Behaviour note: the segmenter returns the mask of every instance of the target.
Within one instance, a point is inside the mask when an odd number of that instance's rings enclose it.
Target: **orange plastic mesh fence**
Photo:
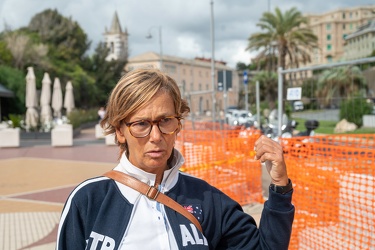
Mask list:
[[[251,131],[252,135],[248,135],[244,136],[240,134],[241,130],[188,130],[185,128],[179,134],[176,146],[184,156],[186,161],[182,168],[183,171],[203,179],[212,185],[216,187],[238,202],[242,205],[258,202],[263,202],[263,197],[261,181],[261,167],[259,161],[254,161],[254,144],[259,135],[259,131]]]
[[[311,249],[375,249],[375,135],[332,135],[324,136],[291,138],[282,140],[289,177],[293,180],[294,189],[293,202],[296,208],[295,217],[290,245],[290,249],[306,250]],[[184,171],[201,178],[217,187],[243,205],[255,202],[263,202],[261,184],[261,168],[259,162],[253,160],[254,156],[253,148],[255,140],[260,136],[259,131],[249,130],[220,130],[218,126],[196,123],[193,127],[190,122],[180,133],[176,145],[187,160],[183,167]],[[202,130],[195,130],[198,126]]]
[[[283,139],[282,143],[284,147],[289,176],[293,181],[294,187],[293,202],[296,208],[296,212],[291,241],[290,248],[302,250],[306,249],[375,249],[375,135],[334,135],[332,136],[320,136],[308,138],[299,138]]]

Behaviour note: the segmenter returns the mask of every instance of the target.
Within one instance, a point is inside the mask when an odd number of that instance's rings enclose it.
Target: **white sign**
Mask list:
[[[302,88],[300,87],[296,87],[292,88],[288,88],[287,91],[287,100],[301,100],[302,94]]]

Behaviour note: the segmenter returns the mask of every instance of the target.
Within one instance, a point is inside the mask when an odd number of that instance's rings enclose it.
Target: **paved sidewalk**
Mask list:
[[[117,146],[108,146],[103,139],[96,139],[94,128],[90,128],[82,131],[80,135],[74,139],[73,147],[52,147],[50,140],[22,140],[20,148],[0,148],[0,250],[22,250],[26,249],[37,250],[50,250],[55,249],[55,244],[59,219],[65,200],[74,187],[84,180],[101,174],[111,169],[117,164],[118,152]],[[245,211],[253,215],[258,223],[263,206],[258,204],[244,207]]]

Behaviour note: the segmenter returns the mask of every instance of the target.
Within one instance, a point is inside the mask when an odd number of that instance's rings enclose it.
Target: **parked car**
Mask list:
[[[300,111],[304,110],[304,105],[302,101],[297,101],[293,102],[293,110],[296,111]]]
[[[243,125],[251,123],[255,122],[254,121],[254,120],[251,113],[245,110],[243,110],[231,109],[227,111],[226,116],[226,120],[229,125]]]

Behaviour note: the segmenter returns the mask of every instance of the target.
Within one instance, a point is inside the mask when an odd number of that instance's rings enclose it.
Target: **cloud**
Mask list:
[[[214,16],[215,59],[227,61],[229,66],[234,67],[238,61],[248,63],[252,56],[248,51],[244,51],[247,45],[247,40],[251,33],[258,31],[256,24],[263,13],[269,9],[274,10],[276,6],[283,10],[295,7],[304,13],[322,13],[345,7],[374,4],[372,0],[342,1],[307,0],[303,1],[297,0],[270,0],[266,1],[232,0],[107,0],[82,0],[78,1],[72,0],[1,0],[0,5],[0,30],[4,29],[4,23],[8,24],[13,30],[27,25],[33,16],[49,8],[58,10],[63,15],[77,21],[92,42],[91,52],[100,41],[104,41],[103,35],[105,28],[109,28],[115,11],[117,11],[123,29],[127,29],[130,35],[129,39],[130,57],[149,51],[159,52],[159,39],[157,29],[151,28],[153,39],[145,39],[151,27],[162,27],[162,34],[163,54],[191,58],[198,56],[211,57],[211,12]],[[211,9],[211,2],[213,2],[213,13]]]

